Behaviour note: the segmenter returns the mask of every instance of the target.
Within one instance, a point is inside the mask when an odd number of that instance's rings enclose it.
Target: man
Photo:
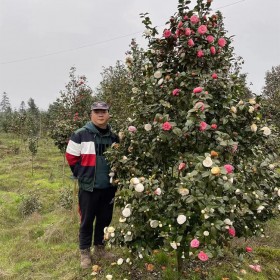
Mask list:
[[[112,133],[110,126],[108,125],[109,117],[109,106],[104,102],[100,101],[94,103],[91,107],[91,121],[84,126],[73,133],[66,149],[66,158],[69,164],[73,174],[78,179],[79,191],[79,210],[81,218],[79,233],[79,244],[81,255],[81,268],[87,268],[91,267],[91,261],[90,248],[92,244],[93,228],[93,223],[95,219],[94,238],[94,254],[95,258],[107,257],[112,257],[110,253],[105,251],[104,244],[104,228],[110,225],[112,218],[115,192],[117,188],[111,185],[109,175],[110,171],[110,167],[104,156],[104,151],[114,143],[119,143],[118,137]]]

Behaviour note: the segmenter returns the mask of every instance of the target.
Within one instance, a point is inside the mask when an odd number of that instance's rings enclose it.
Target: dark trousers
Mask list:
[[[80,249],[90,248],[92,244],[93,230],[93,224],[95,219],[94,240],[94,245],[104,245],[104,228],[108,226],[111,222],[113,213],[114,199],[116,188],[111,187],[106,189],[95,189],[91,192],[82,190],[79,190],[79,210],[81,218],[80,228],[79,235]]]

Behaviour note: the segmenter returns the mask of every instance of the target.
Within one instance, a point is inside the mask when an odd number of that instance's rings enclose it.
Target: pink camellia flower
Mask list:
[[[193,24],[195,24],[199,22],[199,18],[195,15],[192,15],[190,19],[190,22]]]
[[[226,170],[228,174],[233,172],[234,168],[233,166],[229,164],[225,164],[224,167]]]
[[[137,130],[135,126],[129,126],[128,129],[129,132],[135,132]]]
[[[183,22],[181,20],[178,24],[177,28],[179,29],[180,28],[183,26]]]
[[[193,93],[198,93],[202,92],[203,89],[200,87],[196,87],[195,89],[194,87]]]
[[[257,272],[261,272],[261,266],[259,265],[249,265],[250,268]]]
[[[188,16],[186,14],[184,17],[185,22],[187,19],[188,21]]]
[[[250,252],[249,253],[253,251],[254,250],[250,247],[246,247],[246,252]]]
[[[190,36],[191,34],[191,29],[190,28],[186,28],[185,30],[185,34],[186,36]]]
[[[186,167],[186,163],[185,162],[181,162],[178,167],[178,170],[181,171],[185,169]]]
[[[226,40],[223,38],[219,38],[218,40],[218,44],[220,47],[224,47],[226,44]]]
[[[190,247],[193,248],[198,248],[200,244],[199,240],[195,239],[193,239],[190,243]]]
[[[214,46],[211,46],[210,48],[210,52],[213,56],[214,55],[216,54],[216,50]]]
[[[201,109],[199,110],[204,111],[205,107],[203,102],[200,101],[196,103],[194,107],[196,109]]]
[[[180,91],[181,90],[177,88],[172,91],[173,96],[178,96]]]
[[[201,25],[200,27],[199,25],[198,32],[198,33],[202,35],[206,33],[208,30],[207,31],[207,26],[205,25]]]
[[[191,39],[189,39],[188,42],[188,46],[192,47],[193,46],[195,45],[194,41]]]
[[[202,261],[207,261],[208,259],[208,255],[202,251],[200,251],[199,255],[198,253],[198,258]]]
[[[211,128],[215,130],[217,129],[217,123],[216,125],[215,123],[211,125]]]
[[[162,190],[161,192],[161,188],[157,188],[154,192],[154,194],[159,196],[160,194],[161,196]]]
[[[208,35],[206,38],[206,39],[208,42],[209,43],[213,43],[214,41],[214,37],[212,35]]]
[[[235,237],[236,233],[234,228],[232,227],[231,226],[228,230],[229,234],[234,237]]]
[[[172,129],[172,125],[168,122],[166,122],[162,124],[162,129],[168,131]]]
[[[217,79],[218,77],[219,76],[215,73],[213,73],[212,76],[213,79]]]
[[[171,31],[167,29],[165,29],[163,33],[163,35],[165,38],[169,38],[171,35]]]
[[[181,32],[180,31],[178,28],[175,33],[175,34],[177,38],[180,37]]]
[[[204,52],[202,50],[198,50],[197,53],[197,57],[201,58],[202,57],[204,56]]]
[[[202,121],[203,122],[200,122],[199,130],[202,131],[204,131],[207,127],[207,123]]]

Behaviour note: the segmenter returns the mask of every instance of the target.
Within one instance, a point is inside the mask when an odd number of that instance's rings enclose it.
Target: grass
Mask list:
[[[97,264],[102,268],[96,276],[91,275],[91,270],[82,271],[79,266],[78,231],[79,227],[77,213],[62,207],[71,201],[74,184],[70,177],[70,170],[66,167],[63,177],[63,157],[48,137],[40,141],[37,155],[35,155],[33,177],[31,170],[31,157],[26,144],[16,140],[14,136],[8,135],[0,135],[0,253],[0,279],[12,280],[16,279],[41,280],[53,279],[76,280],[82,279],[99,280],[106,279],[106,275],[111,274],[114,279],[142,279],[151,280],[155,279],[172,280],[177,278],[175,256],[158,250],[151,256],[135,261],[125,249],[119,248],[111,249],[118,255],[124,258],[124,263],[120,266],[107,260]],[[279,264],[280,260],[280,216],[266,224],[266,238],[235,239],[231,246],[231,251],[227,252],[223,259],[210,261],[202,264],[198,262],[184,263],[184,272],[180,279],[188,279],[195,280],[203,279],[216,280],[229,279],[260,280],[264,279],[275,280],[279,278],[280,272]],[[40,205],[39,211],[27,216],[22,215],[21,206],[28,201],[30,208]],[[235,252],[246,245],[254,248],[253,253],[245,253],[242,260]],[[251,270],[248,265],[258,263],[262,266],[262,272],[258,273]],[[133,261],[126,262],[127,257]],[[113,223],[117,221],[117,216]],[[10,139],[14,139],[11,143]]]

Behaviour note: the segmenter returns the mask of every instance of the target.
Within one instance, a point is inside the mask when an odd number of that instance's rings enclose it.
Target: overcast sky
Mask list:
[[[145,47],[145,41],[141,37],[144,27],[139,16],[141,12],[149,12],[154,26],[162,26],[177,9],[178,0],[0,0],[0,98],[3,92],[7,93],[13,108],[18,108],[22,100],[27,102],[31,96],[39,108],[46,110],[50,104],[60,97],[59,91],[63,90],[68,81],[69,71],[73,65],[77,68],[77,75],[84,75],[88,78],[89,84],[93,89],[97,87],[101,79],[102,67],[115,66],[116,60],[125,60],[125,53],[129,48],[131,38],[136,38],[141,46]],[[265,72],[280,64],[280,26],[279,22],[280,0],[214,0],[212,6],[213,10],[220,9],[225,18],[225,27],[229,35],[235,35],[234,41],[235,53],[243,57],[245,61],[243,72],[248,73],[248,82],[252,83],[251,89],[256,93],[260,93],[264,83]]]

